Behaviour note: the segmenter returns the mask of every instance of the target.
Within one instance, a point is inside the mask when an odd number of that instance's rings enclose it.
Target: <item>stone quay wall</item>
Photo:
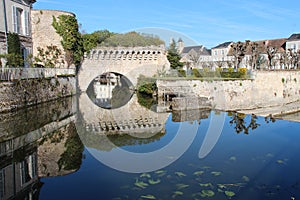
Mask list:
[[[4,81],[0,82],[0,112],[8,111],[13,110],[31,105],[49,101],[60,98],[70,96],[76,94],[76,77],[73,76],[67,77],[38,78],[28,79],[24,79],[9,81]]]
[[[300,71],[253,71],[253,79],[243,80],[157,80],[158,92],[158,96],[163,99],[166,95],[190,97],[205,97],[211,100],[213,108],[221,110],[233,110],[254,109],[262,107],[281,106],[293,102],[300,101]]]

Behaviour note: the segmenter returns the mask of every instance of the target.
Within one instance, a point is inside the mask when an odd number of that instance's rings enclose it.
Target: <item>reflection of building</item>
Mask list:
[[[75,159],[82,159],[81,155],[83,148],[82,144],[74,142],[78,137],[72,121],[74,121],[75,107],[71,98],[62,100],[39,105],[35,107],[31,107],[24,110],[19,110],[15,112],[0,114],[0,199],[38,199],[40,189],[42,185],[40,181],[40,177],[59,175],[66,175],[78,169],[81,162],[73,162],[78,164],[76,165],[68,166],[68,169],[64,169],[68,163],[61,157],[66,154],[65,158],[70,158],[72,162]],[[71,140],[72,144],[76,145],[76,148],[68,149],[65,144]],[[50,153],[45,152],[46,148]],[[72,153],[73,156],[68,156]]]
[[[96,99],[100,99],[100,101],[105,102],[109,102],[112,97],[112,93],[114,88],[117,86],[121,86],[120,77],[121,76],[113,73],[105,73],[96,78],[94,84],[94,92],[96,95]]]
[[[33,189],[40,185],[37,173],[37,157],[36,152],[31,151],[35,149],[31,149],[25,157],[16,162],[13,161],[11,157],[5,159],[1,158],[0,173],[0,199],[20,198],[25,199],[31,197],[31,199],[37,199],[39,190]],[[27,152],[21,152],[25,154]]]

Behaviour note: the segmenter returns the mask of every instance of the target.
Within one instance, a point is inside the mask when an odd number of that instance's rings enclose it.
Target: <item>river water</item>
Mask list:
[[[153,110],[151,116],[135,104],[131,104],[130,110],[138,109],[142,118],[132,116],[132,120],[119,118],[123,113],[115,114],[116,121],[102,115],[100,121],[91,122],[90,113],[86,105],[81,103],[82,98],[74,97],[35,106],[14,112],[0,114],[0,199],[145,199],[273,199],[300,199],[300,163],[299,159],[300,147],[300,123],[292,121],[300,115],[284,117],[288,120],[266,118],[255,116],[210,110],[155,114]]]

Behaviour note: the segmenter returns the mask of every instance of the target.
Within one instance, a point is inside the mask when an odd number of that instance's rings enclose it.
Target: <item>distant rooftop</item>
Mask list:
[[[202,45],[198,45],[200,46],[192,46],[184,47],[181,53],[183,54],[187,54],[192,50],[193,50],[201,55],[210,55],[210,51],[205,47]]]
[[[293,34],[286,40],[289,41],[295,41],[300,40],[300,34]]]
[[[218,46],[211,48],[214,49],[221,48],[225,48],[229,47],[229,45],[233,42],[231,41],[229,42],[225,42],[221,44],[218,45]]]

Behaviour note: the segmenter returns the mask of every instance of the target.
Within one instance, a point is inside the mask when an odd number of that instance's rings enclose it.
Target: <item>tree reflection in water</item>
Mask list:
[[[237,134],[244,132],[244,134],[249,134],[249,130],[254,130],[260,126],[259,122],[258,124],[257,121],[257,116],[253,114],[252,113],[251,118],[249,123],[247,126],[247,122],[246,115],[244,114],[238,113],[232,112],[234,113],[230,113],[232,119],[230,121],[230,125],[234,125],[235,130]]]
[[[260,126],[259,122],[258,124],[257,121],[258,117],[254,114],[251,114],[251,118],[247,118],[247,115],[245,114],[233,112],[229,112],[228,115],[229,116],[231,117],[230,124],[230,125],[234,125],[235,130],[237,134],[244,132],[244,134],[249,134],[249,130],[254,130]],[[270,116],[265,117],[265,122],[267,123],[271,122],[273,123],[276,121],[274,117],[272,115],[268,115]]]

